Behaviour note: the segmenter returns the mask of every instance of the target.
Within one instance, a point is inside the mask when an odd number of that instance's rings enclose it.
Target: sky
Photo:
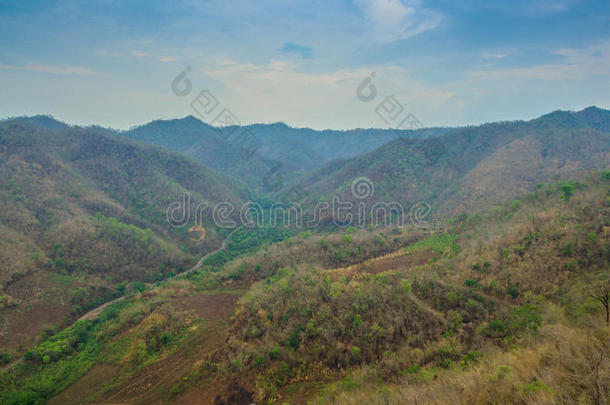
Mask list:
[[[124,129],[156,119],[180,118],[191,114],[211,123],[226,108],[240,124],[282,122],[299,127],[348,129],[393,126],[378,113],[390,98],[396,110],[413,115],[425,126],[457,126],[504,120],[529,119],[556,110],[578,110],[591,105],[610,109],[610,0],[559,0],[421,0],[271,0],[77,1],[73,0],[27,1],[0,0],[0,117],[47,114],[72,124],[92,124]]]

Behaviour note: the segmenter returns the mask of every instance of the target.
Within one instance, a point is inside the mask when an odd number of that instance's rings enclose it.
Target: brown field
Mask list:
[[[220,384],[216,390],[191,389],[175,399],[171,392],[172,385],[181,382],[184,376],[205,357],[222,348],[227,336],[228,319],[240,295],[232,292],[224,293],[202,293],[179,291],[177,296],[169,299],[169,303],[179,311],[191,314],[204,320],[204,327],[192,326],[194,336],[176,351],[152,364],[145,366],[129,376],[129,371],[112,364],[98,364],[91,368],[88,373],[50,401],[50,404],[83,403],[116,404],[163,404],[173,401],[177,403],[211,403],[207,400],[225,388]]]

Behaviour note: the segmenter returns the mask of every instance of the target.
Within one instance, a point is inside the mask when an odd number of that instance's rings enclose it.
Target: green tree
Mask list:
[[[561,198],[567,201],[571,197],[573,196],[575,187],[574,184],[570,183],[561,183],[560,186]]]

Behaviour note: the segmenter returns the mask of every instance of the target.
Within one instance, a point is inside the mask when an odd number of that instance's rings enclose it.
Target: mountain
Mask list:
[[[223,229],[204,216],[205,240],[192,240],[187,227],[168,226],[166,208],[188,192],[191,201],[243,203],[253,195],[234,178],[214,172],[192,157],[133,140],[111,130],[70,126],[48,130],[49,120],[7,120],[0,123],[0,360],[8,365],[0,371],[0,402],[8,404],[119,403],[392,403],[602,403],[610,386],[608,335],[609,194],[610,181],[609,158],[608,111],[592,108],[577,112],[554,112],[530,121],[503,122],[400,137],[360,156],[345,157],[356,150],[344,147],[342,158],[330,161],[297,179],[307,198],[315,200],[340,196],[354,202],[399,201],[407,204],[424,198],[446,217],[443,227],[389,226],[286,228],[265,220],[259,228]],[[334,155],[306,144],[292,158],[295,174]],[[177,126],[202,128],[200,121],[163,122],[158,138],[168,142],[167,131]],[[372,181],[363,199],[351,180],[365,177]],[[209,136],[219,160],[230,148]],[[279,157],[265,150],[255,152],[261,164]],[[282,124],[275,124],[277,133],[258,140],[281,138]],[[273,193],[257,200],[262,205],[274,201]],[[178,131],[198,139],[200,132]],[[185,136],[183,148],[194,143]]]
[[[246,151],[232,145],[228,130],[215,128],[191,116],[182,119],[166,120],[157,120],[121,133],[132,140],[157,145],[193,158],[216,171],[225,173],[254,189],[259,189],[263,187],[262,180],[265,175],[273,166],[274,162],[256,153],[250,156],[246,156]]]
[[[57,120],[49,115],[38,115],[34,116],[26,116],[7,119],[10,120],[16,120],[27,123],[33,126],[46,129],[64,129],[69,127],[69,125],[63,122]]]
[[[299,187],[314,201],[321,200],[329,201],[335,195],[354,201],[350,186],[355,179],[365,177],[374,183],[374,194],[365,202],[396,201],[407,206],[423,200],[436,207],[437,212],[455,214],[490,206],[531,190],[538,183],[574,175],[580,171],[595,168],[607,168],[610,163],[610,111],[592,107],[578,112],[557,111],[530,121],[500,122],[473,127],[455,128],[435,138],[409,140],[396,139],[369,153],[346,160],[332,162],[297,179]]]
[[[121,133],[133,140],[154,144],[193,157],[213,169],[224,172],[242,181],[252,189],[263,193],[271,191],[265,179],[275,173],[282,177],[285,184],[298,175],[318,167],[333,160],[353,157],[374,149],[397,137],[412,135],[414,131],[401,131],[374,129],[361,129],[341,131],[331,130],[318,131],[307,128],[292,128],[282,123],[266,124],[257,124],[239,127],[234,126],[222,128],[213,127],[191,116],[182,119],[154,121]],[[439,135],[447,130],[437,128],[426,131],[427,135]],[[240,134],[248,134],[245,140]]]
[[[56,125],[46,117],[36,117],[34,126],[22,119],[8,120],[0,123],[0,293],[0,346],[13,347],[31,344],[32,340],[41,330],[61,326],[67,319],[122,293],[129,282],[150,282],[185,269],[196,262],[200,255],[219,246],[225,231],[217,229],[206,219],[207,238],[202,242],[193,242],[185,227],[172,227],[167,223],[166,210],[171,203],[182,201],[183,193],[188,192],[192,202],[191,211],[199,201],[214,203],[228,201],[238,204],[248,198],[247,192],[193,160],[157,147],[138,144],[98,129]],[[57,129],[43,129],[41,123],[48,127]]]

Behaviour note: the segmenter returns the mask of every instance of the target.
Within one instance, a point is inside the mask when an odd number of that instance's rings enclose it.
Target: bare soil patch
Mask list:
[[[173,298],[169,301],[176,307],[188,311],[192,310],[198,316],[206,320],[206,326],[201,329],[201,333],[171,355],[141,370],[117,386],[102,395],[101,403],[159,404],[166,404],[170,401],[172,385],[181,382],[183,376],[193,369],[195,363],[212,353],[222,348],[227,336],[228,318],[232,312],[239,295],[229,293],[211,294],[204,294],[193,293],[187,296]],[[191,397],[192,403],[207,403],[195,400],[203,391],[191,390],[186,393]],[[206,392],[204,401],[208,401],[210,393]]]

